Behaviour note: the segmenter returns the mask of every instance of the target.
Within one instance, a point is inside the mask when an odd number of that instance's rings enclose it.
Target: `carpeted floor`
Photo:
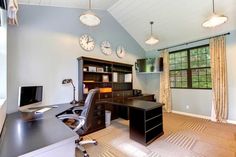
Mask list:
[[[86,149],[91,157],[236,157],[236,125],[226,124],[221,124],[208,121],[209,120],[195,118],[171,113],[164,113],[164,135],[162,136],[146,147],[130,139],[129,138],[129,132],[128,121],[121,119],[116,120],[111,122],[113,123],[107,128],[94,133],[87,135],[85,138],[95,139],[99,142],[97,146],[93,145],[89,145],[85,146]],[[77,157],[83,156],[78,150],[76,153]]]

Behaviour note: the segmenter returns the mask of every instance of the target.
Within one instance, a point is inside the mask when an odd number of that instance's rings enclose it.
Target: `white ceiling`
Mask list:
[[[142,47],[147,51],[154,49],[161,48],[199,39],[217,34],[224,33],[236,29],[236,0],[215,0],[215,8],[216,12],[228,16],[229,19],[228,22],[221,26],[213,29],[206,29],[201,26],[202,22],[212,13],[212,0],[146,0],[120,0],[107,10],[113,15],[113,16]],[[152,20],[154,21],[153,30],[155,36],[159,38],[160,42],[155,46],[147,46],[144,42],[150,34],[150,26],[149,22]]]
[[[34,5],[50,6],[63,7],[77,8],[86,9],[88,8],[88,4],[89,0],[18,0],[19,2],[19,4]],[[92,9],[106,10],[111,7],[114,3],[118,1],[119,0],[91,0],[92,4]]]
[[[213,29],[206,29],[201,26],[202,22],[206,20],[212,13],[212,0],[138,0],[92,0],[92,9],[108,10],[112,15],[127,31],[146,51],[161,48],[191,41],[227,32],[236,29],[236,0],[215,0],[215,9],[217,13],[226,15],[230,19],[225,24]],[[19,0],[19,4],[40,5],[63,7],[69,7],[87,9],[88,7],[88,0]],[[154,34],[160,41],[156,46],[148,46],[143,42],[150,36],[150,21],[154,21],[153,30]]]

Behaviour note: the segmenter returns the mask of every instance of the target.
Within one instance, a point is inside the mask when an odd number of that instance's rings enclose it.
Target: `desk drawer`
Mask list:
[[[112,93],[100,93],[100,99],[105,99],[112,98]]]
[[[133,95],[133,91],[131,90],[129,91],[124,91],[124,97],[132,97]]]
[[[162,107],[157,107],[159,108],[156,108],[146,112],[146,120],[148,120],[152,118],[161,114],[162,114]]]
[[[123,92],[121,91],[117,92],[113,92],[113,98],[119,97],[123,97]]]

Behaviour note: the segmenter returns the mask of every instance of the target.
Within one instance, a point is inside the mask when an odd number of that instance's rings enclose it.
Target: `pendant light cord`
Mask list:
[[[89,10],[91,10],[91,0],[89,0]]]
[[[215,14],[215,7],[214,0],[212,0],[213,8],[213,14]]]
[[[154,22],[152,21],[150,22],[151,26],[151,37],[153,34],[152,26]]]

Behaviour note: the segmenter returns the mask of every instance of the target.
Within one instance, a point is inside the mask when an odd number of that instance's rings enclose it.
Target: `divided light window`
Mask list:
[[[170,76],[171,88],[179,88],[200,89],[211,89],[211,75],[210,62],[210,58],[209,45],[205,45],[203,46],[198,47],[172,52],[171,52],[169,56],[170,68]]]

